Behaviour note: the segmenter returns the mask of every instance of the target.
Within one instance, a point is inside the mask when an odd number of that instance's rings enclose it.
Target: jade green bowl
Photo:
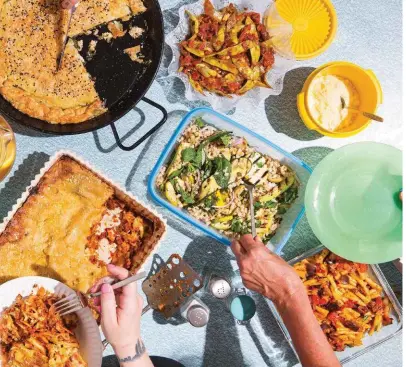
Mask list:
[[[381,263],[391,261],[402,256],[402,203],[399,198],[399,193],[402,188],[402,152],[394,147],[384,144],[369,142],[363,142],[348,145],[336,150],[330,154],[318,164],[308,182],[305,195],[305,205],[307,218],[312,229],[320,241],[329,249],[338,255],[352,261],[371,264]]]

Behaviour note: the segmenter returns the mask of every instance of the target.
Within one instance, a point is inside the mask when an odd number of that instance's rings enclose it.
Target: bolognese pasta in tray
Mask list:
[[[322,251],[293,265],[295,270],[305,285],[315,315],[332,348],[337,351],[343,351],[347,347],[362,346],[365,333],[370,335],[380,331],[382,327],[392,324],[393,320],[390,315],[391,304],[388,298],[383,292],[382,287],[369,274],[369,265],[352,262],[344,259],[324,248]]]

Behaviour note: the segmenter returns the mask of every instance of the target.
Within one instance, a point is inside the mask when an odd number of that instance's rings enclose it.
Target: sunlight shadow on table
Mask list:
[[[186,98],[186,90],[185,85],[180,78],[172,76],[163,78],[157,80],[159,84],[160,84],[164,91],[167,99],[170,103],[180,103],[185,106],[190,110],[199,107],[210,107],[209,103],[202,100],[194,100],[192,101]]]
[[[25,191],[40,170],[49,159],[50,157],[48,154],[40,152],[35,152],[28,155],[15,171],[13,175],[9,177],[4,187],[0,192],[1,201],[0,210],[0,219],[5,218],[12,207]]]
[[[138,108],[139,107],[134,107],[133,110],[139,114],[140,118],[139,122],[121,137],[121,141],[124,142],[134,135],[137,130],[141,128],[144,124],[146,120],[146,118],[145,114],[142,109]],[[93,135],[96,146],[99,151],[103,153],[109,153],[118,148],[117,142],[108,147],[103,147],[97,130],[95,130],[94,132],[93,130]],[[113,133],[111,130],[111,134],[113,137]]]
[[[131,191],[131,187],[134,176],[142,169],[147,165],[152,168],[159,156],[158,156],[151,161],[150,157],[153,155],[149,154],[150,150],[155,149],[154,153],[157,151],[161,152],[163,150],[174,130],[179,123],[181,119],[187,112],[183,110],[175,110],[168,113],[168,117],[167,121],[163,127],[156,132],[147,140],[137,158],[127,177],[126,181],[125,186],[128,191]],[[147,185],[148,178],[146,175],[144,182]],[[158,145],[163,147],[161,149],[157,149]],[[148,159],[148,163],[143,159]]]
[[[263,296],[255,293],[254,297],[257,309],[256,320],[252,321],[259,321],[262,328],[263,334],[261,335],[255,332],[253,327],[249,324],[247,328],[257,347],[263,359],[268,366],[281,366],[290,367],[295,365],[299,362],[280,328],[272,314],[270,309]]]
[[[303,67],[291,70],[285,76],[282,94],[269,96],[265,101],[265,111],[268,121],[276,132],[284,134],[294,139],[302,141],[308,141],[318,139],[324,136],[315,131],[309,130],[304,124],[298,112],[297,105],[297,96],[301,91],[305,81],[310,74],[315,69],[310,67]]]
[[[263,297],[259,295],[254,296],[257,306],[257,314],[252,322],[260,323],[262,331],[258,331],[250,325],[242,326],[236,324],[224,301],[216,299],[206,290],[202,290],[198,294],[210,310],[210,317],[206,332],[205,349],[202,366],[245,366],[242,350],[244,350],[243,340],[239,338],[238,328],[246,328],[262,357],[264,363],[268,366],[281,366],[290,367],[297,363],[296,357],[285,338]],[[214,274],[230,279],[234,278],[236,274],[231,264],[234,257],[227,247],[209,238],[200,236],[190,243],[184,254],[184,260],[196,271],[208,278]]]
[[[137,170],[150,147],[150,146],[154,139],[154,135],[153,135],[147,139],[145,144],[138,156],[134,164],[129,173],[125,182],[125,186],[126,190],[131,191],[131,184],[134,177],[137,171]],[[148,180],[146,176],[143,183],[147,186],[148,184]]]
[[[5,118],[9,123],[14,133],[17,134],[26,136],[31,137],[40,138],[55,137],[55,135],[47,133],[44,133],[15,122],[5,117]]]
[[[210,308],[210,317],[208,325],[206,327],[206,335],[205,348],[202,366],[218,367],[229,366],[237,367],[244,366],[244,362],[235,321],[222,300],[216,299],[207,292],[201,292],[202,301]],[[230,261],[232,257],[227,251],[227,247],[207,237],[200,236],[193,240],[186,249],[183,259],[197,272],[202,274],[205,268],[209,268],[214,273],[230,278],[233,276],[233,271]]]
[[[321,243],[314,234],[308,223],[306,213],[302,218],[299,223],[282,252],[282,257],[287,260],[290,260],[306,251],[319,245]],[[330,148],[317,146],[315,147],[309,147],[300,149],[292,152],[293,156],[294,155],[309,165],[313,170],[320,161],[334,150]]]

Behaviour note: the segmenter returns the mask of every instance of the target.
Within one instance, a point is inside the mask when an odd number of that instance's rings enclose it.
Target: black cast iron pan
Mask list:
[[[127,33],[124,37],[118,38],[109,43],[99,40],[96,47],[96,53],[90,60],[86,61],[86,69],[95,80],[95,86],[96,90],[108,109],[104,114],[90,120],[76,124],[51,124],[41,120],[30,117],[16,109],[0,95],[0,112],[16,122],[45,133],[65,135],[84,133],[110,125],[118,145],[121,149],[130,150],[135,148],[164,124],[167,118],[167,112],[162,106],[150,100],[144,96],[154,79],[159,67],[163,52],[164,41],[163,18],[158,0],[143,0],[147,10],[142,14],[132,17],[129,21],[123,22],[125,30],[132,26],[137,26],[145,30],[141,37],[134,39]],[[114,123],[132,109],[141,99],[161,111],[163,115],[162,120],[152,128],[135,143],[130,146],[123,146]],[[142,45],[142,52],[146,62],[141,64],[133,61],[122,50],[140,44]],[[82,58],[86,59],[88,47],[91,40],[97,40],[97,35],[90,34],[77,37],[77,41],[83,40]],[[97,27],[99,35],[107,31],[107,25]]]

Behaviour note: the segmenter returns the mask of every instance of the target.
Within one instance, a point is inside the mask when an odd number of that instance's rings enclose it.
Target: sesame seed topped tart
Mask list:
[[[62,44],[61,39],[68,20],[68,11],[60,9],[59,0],[34,0],[26,2],[16,0],[0,1],[0,94],[18,110],[32,117],[56,124],[79,123],[102,114],[106,109],[95,88],[95,84],[86,69],[76,43],[71,38],[67,45],[61,70],[57,73],[56,62]],[[72,19],[69,36],[73,37],[84,33],[99,25],[118,19],[122,19],[145,11],[146,9],[141,0],[82,0]]]

